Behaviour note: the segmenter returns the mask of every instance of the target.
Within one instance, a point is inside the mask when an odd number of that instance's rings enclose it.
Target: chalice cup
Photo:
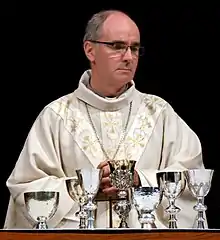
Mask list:
[[[94,201],[99,189],[102,177],[103,170],[102,169],[90,168],[81,168],[83,169],[78,169],[77,168],[76,173],[78,177],[79,183],[82,189],[87,200],[86,203],[83,208],[87,213],[87,226],[86,228],[90,229],[94,229],[95,227],[95,210],[97,209],[97,205]]]
[[[205,220],[204,216],[207,209],[207,207],[204,203],[205,195],[206,197],[209,192],[211,187],[212,178],[214,171],[215,170],[209,169],[191,169],[184,171],[184,173],[187,181],[188,187],[193,197],[194,196],[197,200],[197,202],[193,209],[198,212],[196,220],[195,225],[194,227],[198,229],[205,229]]]
[[[79,205],[79,211],[75,214],[78,216],[80,221],[79,225],[79,229],[83,229],[87,228],[87,212],[84,208],[85,205],[87,201],[87,197],[84,190],[83,190],[81,186],[78,178],[70,178],[66,179],[66,184],[68,193],[72,200],[78,203]]]
[[[114,210],[118,215],[120,219],[119,229],[120,228],[129,228],[129,227],[126,221],[127,218],[131,209],[131,203],[129,198],[128,200],[128,192],[131,188],[133,185],[134,173],[134,169],[136,161],[132,160],[110,160],[112,161],[108,161],[110,168],[110,180],[111,184],[117,188],[118,190],[117,194],[119,199],[115,204],[114,206]]]
[[[36,223],[33,228],[38,229],[48,229],[48,225],[47,222],[53,217],[57,210],[59,203],[59,192],[53,191],[34,191],[30,192],[25,192],[24,195],[25,206],[29,215]]]
[[[153,229],[157,228],[156,224],[155,223],[155,217],[153,213],[156,210],[162,199],[162,195],[160,190],[159,187],[133,187],[132,190],[132,197],[133,203],[138,214],[138,219],[141,225],[141,228],[149,229]]]
[[[160,190],[167,199],[168,199],[169,205],[165,210],[165,212],[169,214],[169,227],[170,229],[174,229],[178,228],[177,221],[177,215],[181,210],[182,209],[175,205],[175,202],[177,198],[181,195],[185,188],[186,184],[186,180],[184,176],[184,173],[180,171],[173,171],[175,172],[169,171],[171,172],[158,172],[157,175],[157,180]]]

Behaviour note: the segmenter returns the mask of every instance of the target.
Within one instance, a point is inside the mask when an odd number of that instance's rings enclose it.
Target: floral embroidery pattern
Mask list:
[[[119,150],[115,159],[121,159],[125,158],[134,160],[139,158],[143,152],[150,137],[159,115],[165,103],[166,102],[158,97],[149,95],[145,95],[145,98],[143,99],[143,103],[140,107],[132,125],[127,134],[124,141]],[[92,128],[89,123],[81,113],[78,109],[67,109],[65,105],[61,108],[59,105],[59,111],[63,111],[63,116],[67,116],[64,120],[66,126],[81,149],[88,157],[90,161],[99,162],[104,160],[104,155],[94,133]],[[102,135],[108,143],[106,149],[106,151],[110,157],[115,153],[116,147],[120,138],[121,131],[122,127],[122,118],[121,113],[117,112],[106,112],[101,115]]]
[[[148,110],[148,114],[153,115],[156,111],[158,107],[163,107],[164,103],[164,101],[160,98],[156,96],[152,95],[148,95],[150,96],[146,96],[144,99],[144,103],[146,107]]]
[[[120,136],[121,121],[119,120],[121,115],[116,112],[117,113],[107,112],[105,113],[104,114],[104,122],[103,124],[105,128],[107,137],[112,140],[114,139],[118,139]]]
[[[68,118],[68,123],[71,130],[71,132],[76,132],[78,127],[79,127],[79,121],[75,120],[77,119],[70,118],[69,120]]]

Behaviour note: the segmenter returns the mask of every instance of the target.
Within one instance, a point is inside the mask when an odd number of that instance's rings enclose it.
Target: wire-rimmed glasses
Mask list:
[[[126,42],[120,41],[105,41],[91,40],[87,40],[94,43],[102,44],[106,45],[112,49],[115,53],[122,54],[122,55],[126,53],[129,47],[133,56],[137,57],[145,55],[144,54],[144,47],[139,45],[141,44],[137,42],[130,45],[129,46]]]

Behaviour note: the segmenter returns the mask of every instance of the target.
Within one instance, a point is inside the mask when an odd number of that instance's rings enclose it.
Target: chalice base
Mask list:
[[[34,228],[37,229],[48,229],[48,226],[46,222],[46,217],[41,216],[43,217],[38,217],[37,219],[38,221]]]

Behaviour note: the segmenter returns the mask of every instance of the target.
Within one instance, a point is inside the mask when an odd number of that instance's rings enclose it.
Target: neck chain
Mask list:
[[[85,103],[88,117],[90,123],[92,127],[97,139],[104,154],[107,160],[108,159],[114,160],[114,159],[116,156],[119,150],[121,145],[125,138],[128,125],[131,113],[132,106],[132,102],[130,102],[130,104],[127,120],[125,126],[122,130],[121,136],[115,153],[112,158],[109,158],[108,154],[107,153],[104,148],[102,141],[100,139],[93,122],[91,116],[90,112],[89,111],[87,103]]]

